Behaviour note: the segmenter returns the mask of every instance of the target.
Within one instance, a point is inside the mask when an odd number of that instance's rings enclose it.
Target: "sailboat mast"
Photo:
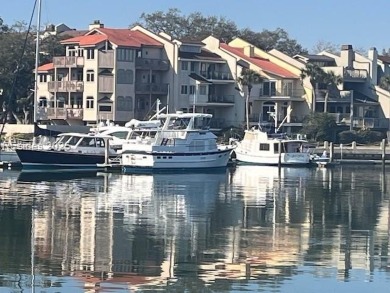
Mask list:
[[[38,75],[39,57],[40,37],[41,14],[41,0],[38,0],[38,9],[36,35],[36,41],[35,62],[35,77],[34,92],[33,111],[34,111],[33,115],[34,119],[34,123],[37,122],[37,109],[38,97],[37,93],[38,89]]]

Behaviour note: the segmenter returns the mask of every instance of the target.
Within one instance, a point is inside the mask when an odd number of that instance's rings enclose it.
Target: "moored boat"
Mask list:
[[[245,131],[244,138],[240,141],[236,141],[232,142],[237,146],[234,151],[237,162],[264,165],[310,165],[310,153],[305,147],[308,141],[300,139],[291,139],[281,134],[272,135],[257,128],[253,128]]]
[[[21,162],[23,169],[62,169],[66,170],[73,169],[77,170],[92,169],[97,169],[99,164],[103,164],[106,158],[114,158],[118,155],[116,151],[109,147],[108,141],[112,138],[108,135],[97,133],[82,134],[84,133],[63,133],[58,135],[58,139],[50,147],[43,149],[36,149],[32,148],[28,149],[21,148],[17,148],[16,152]]]
[[[163,123],[161,128],[157,129],[142,130],[138,132],[134,131],[131,138],[124,143],[122,147],[122,157],[121,162],[123,171],[126,173],[138,168],[150,169],[154,170],[159,169],[206,169],[220,167],[226,167],[234,146],[228,145],[226,146],[218,145],[216,141],[217,137],[210,130],[208,126],[212,116],[211,114],[197,113],[187,113],[177,112],[169,114],[160,114],[158,117]]]

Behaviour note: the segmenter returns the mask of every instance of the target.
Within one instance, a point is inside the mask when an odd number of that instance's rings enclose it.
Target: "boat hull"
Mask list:
[[[135,169],[164,170],[172,170],[176,169],[187,170],[217,168],[226,167],[228,163],[232,149],[226,149],[212,152],[192,153],[159,152],[161,153],[153,152],[148,153],[146,152],[127,152],[122,155],[122,166],[123,172],[131,172]]]
[[[86,154],[71,152],[62,151],[46,150],[27,150],[17,149],[16,151],[22,165],[23,169],[78,169],[76,170],[85,169],[98,169],[98,164],[103,164],[105,160],[104,154]]]
[[[279,154],[268,154],[264,155],[258,154],[252,154],[254,153],[249,154],[243,153],[238,150],[235,150],[236,161],[244,163],[263,165],[279,165]],[[280,156],[280,165],[310,165],[310,153],[282,153]]]

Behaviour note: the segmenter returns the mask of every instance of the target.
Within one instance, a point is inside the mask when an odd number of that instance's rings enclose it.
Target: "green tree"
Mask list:
[[[383,89],[389,91],[390,91],[390,76],[388,75],[381,77],[379,86]]]
[[[181,39],[185,38],[201,40],[211,35],[227,43],[236,37],[239,37],[266,51],[276,49],[292,56],[299,53],[308,52],[298,44],[296,40],[290,38],[288,34],[285,30],[278,28],[274,31],[264,30],[261,32],[254,32],[248,28],[238,29],[234,22],[223,17],[211,16],[205,16],[198,12],[191,13],[187,16],[181,14],[181,11],[175,8],[171,8],[167,12],[159,11],[148,14],[142,13],[139,21],[130,26],[138,24],[155,33],[164,32],[170,35],[174,38]]]
[[[320,86],[325,87],[325,101],[324,112],[328,111],[327,110],[327,102],[330,90],[335,86],[336,86],[342,82],[342,78],[333,72],[325,72],[321,67],[316,64],[311,63],[307,63],[305,67],[301,71],[300,78],[302,79],[309,78],[312,86],[314,90],[312,97],[312,111],[315,112],[316,110],[316,95],[318,94]]]
[[[320,82],[324,77],[325,72],[321,69],[321,67],[315,64],[311,63],[307,63],[304,69],[303,67],[301,71],[300,77],[303,81],[305,78],[309,78],[310,82],[311,85],[314,90],[312,94],[312,111],[315,112],[316,98],[316,94]]]
[[[296,40],[290,38],[287,32],[283,28],[278,28],[273,31],[268,30],[264,30],[261,32],[254,32],[247,28],[246,29],[240,30],[238,36],[243,39],[257,47],[267,51],[274,49],[276,49],[290,56],[302,53],[307,53],[307,50],[303,48]]]
[[[33,86],[34,79],[33,75],[33,71],[35,63],[35,46],[34,35],[28,32],[25,23],[17,22],[0,33],[0,62],[0,89],[2,89],[2,94],[0,97],[0,101],[3,108],[3,118],[9,120],[12,118],[4,116],[5,113],[11,113],[18,123],[20,123],[19,114],[25,109],[29,108],[32,100],[28,97]]]
[[[326,91],[324,105],[324,112],[328,112],[328,103],[329,95],[331,91],[333,88],[337,88],[337,86],[343,82],[343,80],[341,76],[334,73],[334,71],[329,71],[328,73],[327,71],[323,77],[322,83],[325,84],[326,88]]]
[[[305,133],[309,139],[313,139],[316,141],[333,141],[335,140],[337,125],[334,117],[326,113],[318,112],[320,113],[312,113],[304,119],[302,131],[304,135]]]
[[[241,71],[241,75],[238,77],[237,81],[243,88],[246,87],[247,91],[245,103],[246,123],[246,128],[248,131],[249,127],[249,100],[251,92],[252,89],[254,84],[258,84],[262,82],[263,80],[260,74],[257,72],[251,69],[246,69],[246,68]]]

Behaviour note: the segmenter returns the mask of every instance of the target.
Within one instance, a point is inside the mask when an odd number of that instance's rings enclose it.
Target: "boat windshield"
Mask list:
[[[205,117],[196,117],[194,121],[194,129],[199,130],[206,130],[210,128],[210,126],[211,118]]]

